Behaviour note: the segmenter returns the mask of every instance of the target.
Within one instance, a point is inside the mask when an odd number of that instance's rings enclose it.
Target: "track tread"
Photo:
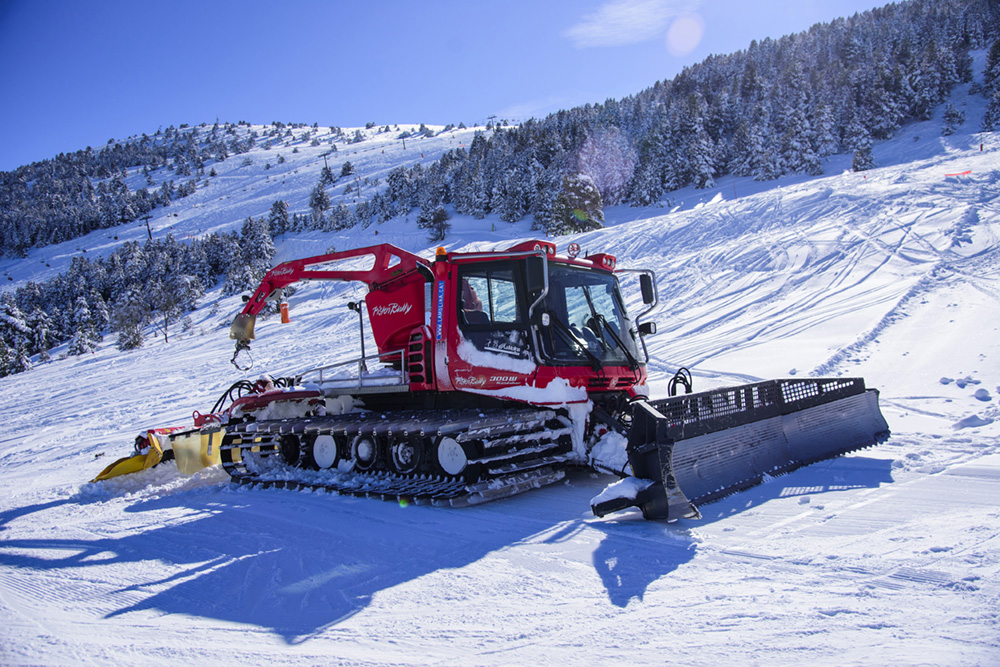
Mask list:
[[[501,410],[407,411],[391,414],[370,412],[267,422],[246,422],[227,427],[227,437],[221,447],[222,464],[234,482],[255,487],[330,491],[340,494],[448,506],[466,506],[512,495],[556,481],[564,476],[563,469],[574,460],[569,451],[570,429],[562,425],[549,428],[558,413],[548,409]],[[277,445],[281,436],[289,433],[343,436],[410,437],[431,438],[445,435],[465,443],[478,443],[483,456],[470,458],[469,463],[481,471],[476,479],[419,473],[406,475],[386,470],[363,472],[309,471],[277,463]]]

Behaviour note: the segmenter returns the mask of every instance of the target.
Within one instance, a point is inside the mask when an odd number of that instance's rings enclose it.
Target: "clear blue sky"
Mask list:
[[[807,30],[811,25],[887,4],[882,0],[512,0],[497,2],[458,0],[389,1],[318,0],[0,0],[0,171],[35,161],[174,125],[219,121],[300,122],[349,127],[367,123],[482,123],[491,115],[516,120],[639,92],[713,53],[728,53],[746,48],[751,41]]]

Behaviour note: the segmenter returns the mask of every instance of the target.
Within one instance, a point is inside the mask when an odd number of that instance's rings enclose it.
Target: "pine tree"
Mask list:
[[[322,185],[318,184],[313,190],[310,195],[309,206],[312,212],[312,218],[314,222],[319,223],[324,219],[324,215],[331,205],[331,200]]]
[[[288,231],[290,226],[287,203],[281,200],[276,200],[271,207],[268,219],[269,230],[272,238],[280,236],[284,234]]]
[[[1000,87],[1000,39],[996,39],[992,44],[987,55],[985,68],[983,73],[984,81],[984,87],[989,93]]]
[[[982,126],[982,131],[994,131],[1000,128],[1000,86],[990,96],[989,101],[983,121]]]
[[[822,165],[814,148],[816,137],[809,118],[809,99],[806,82],[800,64],[796,59],[785,74],[781,85],[779,98],[781,105],[781,125],[785,128],[781,138],[781,157],[787,170],[794,173],[822,174]]]
[[[713,142],[705,127],[705,119],[707,115],[707,108],[703,98],[698,92],[687,99],[687,111],[681,123],[682,130],[680,136],[687,137],[683,150],[675,167],[682,180],[682,184],[693,183],[696,188],[703,189],[715,187],[714,177],[715,171]]]
[[[269,269],[275,250],[274,245],[269,233],[267,223],[262,219],[248,218],[243,224],[238,243],[238,255],[227,264],[225,294],[236,294],[243,291],[255,289]]]
[[[319,182],[320,186],[333,185],[336,180],[332,171],[328,165],[324,165],[324,166],[321,170]]]
[[[6,340],[11,348],[15,349],[30,338],[30,331],[23,315],[15,300],[14,295],[10,292],[4,292],[0,298],[0,337]]]
[[[113,326],[119,332],[116,344],[119,350],[124,351],[140,348],[143,344],[144,340],[141,329],[147,318],[147,313],[145,300],[138,285],[132,285],[119,299],[113,311]]]
[[[101,295],[95,290],[91,290],[88,302],[91,312],[91,319],[95,342],[101,342],[103,339],[103,331],[110,325],[110,314],[107,307],[107,304]]]
[[[554,220],[554,233],[565,234],[598,229],[603,226],[604,218],[600,193],[592,178],[588,175],[581,173],[573,173],[564,177],[562,191],[555,203],[553,214]]]
[[[10,363],[10,374],[25,372],[31,369],[31,365],[24,341],[20,341],[16,347]]]
[[[553,233],[558,226],[556,219],[556,203],[562,191],[562,176],[558,161],[542,172],[538,182],[537,192],[531,210],[533,221],[533,228],[544,230],[546,234]]]
[[[68,349],[68,353],[75,356],[82,355],[95,350],[97,346],[97,339],[89,306],[85,297],[81,295],[75,300],[71,318],[73,330],[72,337]]]
[[[259,281],[270,268],[272,259],[275,253],[275,247],[267,225],[262,218],[249,217],[244,223],[240,235],[240,244],[243,251],[244,261],[251,269]]]
[[[435,243],[443,240],[449,232],[451,227],[450,222],[450,216],[443,206],[437,206],[431,211],[422,211],[416,222],[420,228],[429,230],[428,243]]]
[[[50,356],[48,350],[52,342],[50,333],[52,326],[51,319],[45,311],[36,306],[27,322],[30,332],[32,348],[37,351],[39,361],[43,363],[50,360]]]
[[[944,123],[942,127],[942,136],[948,136],[954,134],[957,130],[965,121],[965,114],[956,107],[952,103],[948,103],[945,108],[943,117]]]
[[[856,172],[869,170],[876,166],[874,160],[870,140],[862,142],[854,152],[852,160],[852,170]]]
[[[4,377],[10,374],[11,372],[12,355],[10,349],[2,336],[0,336],[0,377]]]
[[[657,119],[652,130],[647,134],[640,145],[636,168],[629,186],[629,199],[633,204],[647,206],[660,200],[664,192],[664,175],[668,169],[670,150],[669,127],[663,114],[657,114]]]

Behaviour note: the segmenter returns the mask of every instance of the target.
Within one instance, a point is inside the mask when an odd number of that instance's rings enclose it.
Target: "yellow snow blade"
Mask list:
[[[159,444],[155,438],[150,438],[151,445],[147,454],[138,454],[133,456],[120,459],[107,466],[92,482],[102,481],[114,477],[137,472],[152,467],[161,461],[162,455],[162,451]]]
[[[216,432],[202,433],[196,430],[169,436],[179,472],[184,475],[190,475],[206,467],[220,464],[219,447],[225,432],[223,428]]]

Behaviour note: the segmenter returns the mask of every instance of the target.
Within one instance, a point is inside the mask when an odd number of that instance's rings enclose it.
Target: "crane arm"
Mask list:
[[[283,288],[301,281],[315,280],[355,281],[365,283],[370,291],[376,290],[423,267],[430,270],[430,262],[414,254],[390,244],[381,244],[285,262],[274,267],[268,272],[231,325],[230,338],[237,341],[237,350],[249,346],[249,342],[254,339],[254,326],[256,317],[263,309],[268,301],[276,297]],[[368,268],[356,268],[350,260],[362,261],[365,256],[374,258]],[[346,265],[350,268],[333,268]]]

